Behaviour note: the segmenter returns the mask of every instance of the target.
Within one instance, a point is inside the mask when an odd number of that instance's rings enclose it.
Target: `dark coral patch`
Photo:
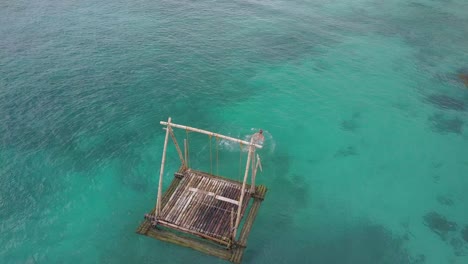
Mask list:
[[[360,114],[359,112],[355,112],[350,119],[344,120],[341,123],[341,128],[346,131],[352,132],[356,131],[359,127],[359,126],[357,122],[360,116]]]
[[[446,95],[436,94],[435,94],[428,96],[426,99],[426,101],[439,108],[445,110],[449,110],[464,111],[466,108],[466,104],[462,101],[451,97]]]
[[[465,250],[462,239],[457,238],[453,238],[450,240],[450,244],[452,247],[456,256],[461,256],[465,255]]]
[[[358,127],[355,121],[353,120],[343,120],[341,124],[341,128],[346,131],[354,132],[357,128]]]
[[[467,88],[468,86],[468,72],[463,72],[458,74],[458,78],[464,83]]]
[[[466,242],[468,243],[468,225],[465,226],[465,227],[461,232],[462,237],[465,241]]]
[[[453,200],[445,196],[443,196],[439,195],[438,197],[437,195],[437,200],[440,204],[448,206],[452,206],[454,204]]]
[[[348,146],[346,147],[340,148],[335,154],[334,156],[335,158],[340,157],[345,157],[358,155],[358,153],[355,147],[353,146]]]
[[[435,212],[431,212],[426,214],[423,218],[424,218],[425,225],[429,227],[432,231],[439,235],[441,238],[445,240],[448,233],[452,231],[456,231],[457,227],[456,223],[448,220],[443,216]]]
[[[337,263],[344,264],[359,263],[363,264],[386,263],[399,263],[403,264],[416,263],[424,263],[425,257],[420,255],[416,260],[410,257],[404,246],[404,239],[395,236],[390,231],[379,225],[372,225],[361,225],[344,231],[340,236],[328,241],[314,242],[308,248],[308,254],[311,256],[310,263]]]
[[[433,131],[434,131],[441,134],[453,133],[458,134],[462,134],[463,132],[463,127],[464,123],[461,119],[457,117],[453,118],[448,118],[441,114],[435,114],[431,116],[428,119],[431,125]]]

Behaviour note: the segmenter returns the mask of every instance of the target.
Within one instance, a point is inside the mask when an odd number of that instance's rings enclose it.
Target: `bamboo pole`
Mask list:
[[[253,155],[251,169],[252,169],[251,178],[251,192],[252,194],[255,190],[255,176],[256,170],[255,172],[256,165],[255,167],[256,163],[255,149],[254,148],[252,155]]]
[[[235,208],[231,207],[230,224],[230,230],[228,231],[231,231],[231,237],[232,235],[231,239],[233,243],[234,242],[236,234],[235,236],[234,229],[234,209]]]
[[[261,149],[263,145],[255,144],[256,143],[246,141],[216,133],[205,130],[200,129],[182,125],[172,123],[171,125],[169,126],[174,127],[187,130],[196,132],[217,137],[225,139],[231,141],[235,142],[242,143],[249,146],[254,146]],[[168,122],[163,121],[159,121],[161,125],[168,125]]]
[[[251,189],[250,188],[251,194],[255,193],[255,184],[257,171],[259,167],[261,160],[260,162],[260,158],[258,154],[257,155],[257,159],[256,164],[252,172],[252,176]]]
[[[187,152],[187,139],[184,139],[184,148],[185,160],[186,164],[185,164],[188,169],[188,165]]]
[[[216,245],[206,240],[201,240],[197,237],[190,237],[177,234],[177,233],[162,229],[152,229],[146,235],[149,237],[181,246],[193,249],[205,254],[210,255],[229,261],[232,257],[232,252]]]
[[[192,234],[199,236],[218,243],[226,246],[230,243],[227,241],[225,241],[214,237],[195,230],[186,228],[176,225],[170,223],[165,221],[161,221],[161,224],[174,229]]]
[[[247,160],[246,164],[246,168],[242,185],[241,194],[238,207],[236,221],[234,228],[234,232],[233,233],[235,238],[237,234],[237,230],[240,223],[240,219],[242,211],[243,201],[245,194],[245,190],[247,178],[248,176],[251,157],[253,150],[253,146],[252,144],[249,148]]]
[[[166,134],[164,144],[162,158],[160,173],[158,188],[157,201],[156,206],[157,210],[155,212],[155,220],[160,215],[161,209],[162,186],[163,177],[166,154],[168,139],[170,129],[170,125],[171,119],[169,116],[168,121],[168,129],[166,130]]]
[[[229,183],[225,183],[223,187],[220,191],[224,196],[233,198],[233,196],[229,193],[231,187]],[[222,203],[220,206],[220,211],[221,209],[223,213],[220,215],[220,219],[224,219],[227,212],[228,207],[231,206],[232,206],[232,204],[226,203]],[[214,233],[218,234],[222,234],[223,227],[224,221],[217,221],[217,223]],[[232,225],[233,227],[233,222]],[[232,233],[232,228],[231,231]]]
[[[169,128],[169,131],[172,139],[177,151],[182,164],[184,166],[186,163],[182,154],[181,150],[174,134],[172,128]]]

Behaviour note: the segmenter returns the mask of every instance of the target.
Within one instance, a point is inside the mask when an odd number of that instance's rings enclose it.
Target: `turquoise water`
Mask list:
[[[336,1],[146,1],[77,1],[67,0],[6,1],[0,5],[0,263],[219,263],[223,261],[135,234],[135,229],[154,205],[164,134],[158,122],[171,116],[175,122],[243,138],[261,128],[267,133],[265,147],[261,152],[264,171],[256,179],[270,189],[253,229],[244,259],[247,263],[468,263],[468,90],[456,75],[468,69],[468,3],[464,0],[375,1],[370,0]],[[239,147],[219,142],[219,173],[238,179]],[[206,137],[190,135],[192,167],[208,170],[209,152]],[[169,147],[164,186],[168,185],[179,162],[174,147]],[[177,135],[181,141],[186,133],[180,131]]]

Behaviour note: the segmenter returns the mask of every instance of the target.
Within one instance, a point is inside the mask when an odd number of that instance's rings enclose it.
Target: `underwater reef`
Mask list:
[[[438,213],[434,212],[431,212],[426,214],[423,218],[424,218],[425,225],[429,227],[432,231],[439,235],[441,238],[445,240],[449,232],[458,230],[457,229],[457,224],[454,222],[448,220],[443,216]]]

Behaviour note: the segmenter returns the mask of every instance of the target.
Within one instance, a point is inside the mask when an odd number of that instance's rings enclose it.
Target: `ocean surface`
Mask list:
[[[154,207],[165,131],[158,122],[171,117],[174,122],[246,139],[260,128],[266,132],[265,147],[257,152],[262,156],[263,172],[257,176],[257,182],[270,188],[252,230],[244,259],[244,263],[289,263],[376,264],[380,263],[443,264],[468,264],[468,88],[459,77],[468,71],[468,2],[464,0],[342,0],[324,1],[283,0],[177,1],[5,0],[0,2],[0,263],[226,263],[192,250],[161,242],[135,233],[145,214]],[[245,163],[246,153],[238,145],[222,141],[211,144],[219,152],[219,161],[210,166],[209,143],[207,136],[189,134],[191,167],[208,171],[213,165],[224,176],[239,179],[239,159]],[[168,186],[179,163],[174,147],[169,144],[164,186]],[[180,129],[176,135],[181,142],[187,135]]]

